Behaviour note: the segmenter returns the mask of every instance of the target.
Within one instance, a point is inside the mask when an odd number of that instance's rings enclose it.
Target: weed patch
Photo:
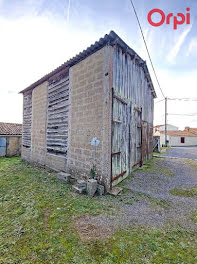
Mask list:
[[[197,199],[197,188],[192,188],[188,189],[190,188],[186,189],[180,189],[177,188],[170,190],[170,194],[174,195],[175,196],[191,197],[196,197]]]
[[[187,158],[186,163],[192,167],[197,168],[197,161],[188,159]]]
[[[193,213],[191,218],[192,220],[193,221],[197,223],[197,211],[196,209],[194,213]]]
[[[146,162],[146,163],[143,167],[138,169],[137,171],[140,172],[147,172],[155,174],[163,174],[163,175],[171,177],[175,175],[174,174],[173,170],[172,170],[166,166],[163,166],[162,164],[164,160],[163,158],[159,159],[152,159]]]

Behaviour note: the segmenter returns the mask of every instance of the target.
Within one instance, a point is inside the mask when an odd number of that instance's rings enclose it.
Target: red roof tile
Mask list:
[[[167,131],[167,135],[172,136],[176,136],[191,137],[197,137],[197,132],[195,133],[194,133],[190,131],[182,131],[178,130],[180,131]],[[165,131],[160,131],[161,134],[165,134]]]
[[[197,134],[197,128],[189,128],[189,131],[195,134]]]
[[[8,123],[0,122],[0,135],[22,135],[22,124],[10,123]]]

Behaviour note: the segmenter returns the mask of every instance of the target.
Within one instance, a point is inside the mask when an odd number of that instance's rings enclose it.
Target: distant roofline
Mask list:
[[[155,127],[153,128],[164,126],[166,125],[164,124],[160,125],[153,126]],[[179,128],[177,126],[170,124],[166,124],[172,126]]]
[[[18,123],[4,122],[0,122],[0,124],[7,124],[18,125],[22,126],[22,123]]]
[[[0,122],[0,136],[21,136],[22,134],[22,124],[18,123],[14,123]]]
[[[66,62],[54,70],[44,76],[40,79],[29,86],[20,92],[20,93],[24,93],[30,90],[32,90],[37,86],[41,84],[46,81],[54,75],[67,68],[71,67],[76,64],[83,60],[94,53],[102,48],[107,45],[112,45],[110,46],[116,45],[123,49],[126,52],[132,56],[134,55],[136,58],[140,63],[144,70],[145,74],[148,79],[148,84],[151,91],[154,97],[155,98],[156,98],[156,94],[152,81],[147,65],[145,61],[141,59],[141,57],[132,49],[113,31],[109,32],[111,33],[105,35],[104,38],[101,38],[92,45],[85,50],[84,50],[77,55]]]
[[[180,130],[176,130],[178,131],[167,131],[167,135],[172,136],[177,136],[181,137],[181,136],[185,137],[189,136],[187,137],[197,137],[197,134],[190,131]],[[161,134],[165,134],[165,131],[160,131]]]

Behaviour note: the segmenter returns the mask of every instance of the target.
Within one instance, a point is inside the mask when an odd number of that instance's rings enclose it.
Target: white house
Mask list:
[[[156,125],[158,126],[154,126],[153,132],[155,136],[159,136],[159,133],[157,132],[164,131],[165,131],[165,125]],[[167,131],[178,131],[178,127],[175,126],[170,124],[167,124]]]
[[[187,127],[182,131],[179,130],[175,131],[167,131],[167,139],[168,145],[169,147],[178,146],[197,146],[197,128],[191,128]],[[160,131],[160,144],[163,145],[165,144],[165,131]]]

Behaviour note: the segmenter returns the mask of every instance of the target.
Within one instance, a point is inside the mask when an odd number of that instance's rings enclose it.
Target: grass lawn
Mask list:
[[[0,158],[0,264],[36,263],[43,264],[54,263],[90,264],[99,263],[107,264],[114,263],[157,263],[176,264],[180,263],[191,264],[197,262],[196,249],[196,233],[176,227],[163,229],[165,230],[153,229],[149,229],[145,227],[137,226],[135,228],[123,229],[113,232],[109,238],[96,240],[82,241],[75,228],[75,220],[85,215],[95,215],[117,213],[115,209],[115,203],[113,209],[111,200],[96,198],[90,198],[72,193],[69,185],[65,185],[57,182],[55,173],[39,168],[32,166],[18,158]]]

